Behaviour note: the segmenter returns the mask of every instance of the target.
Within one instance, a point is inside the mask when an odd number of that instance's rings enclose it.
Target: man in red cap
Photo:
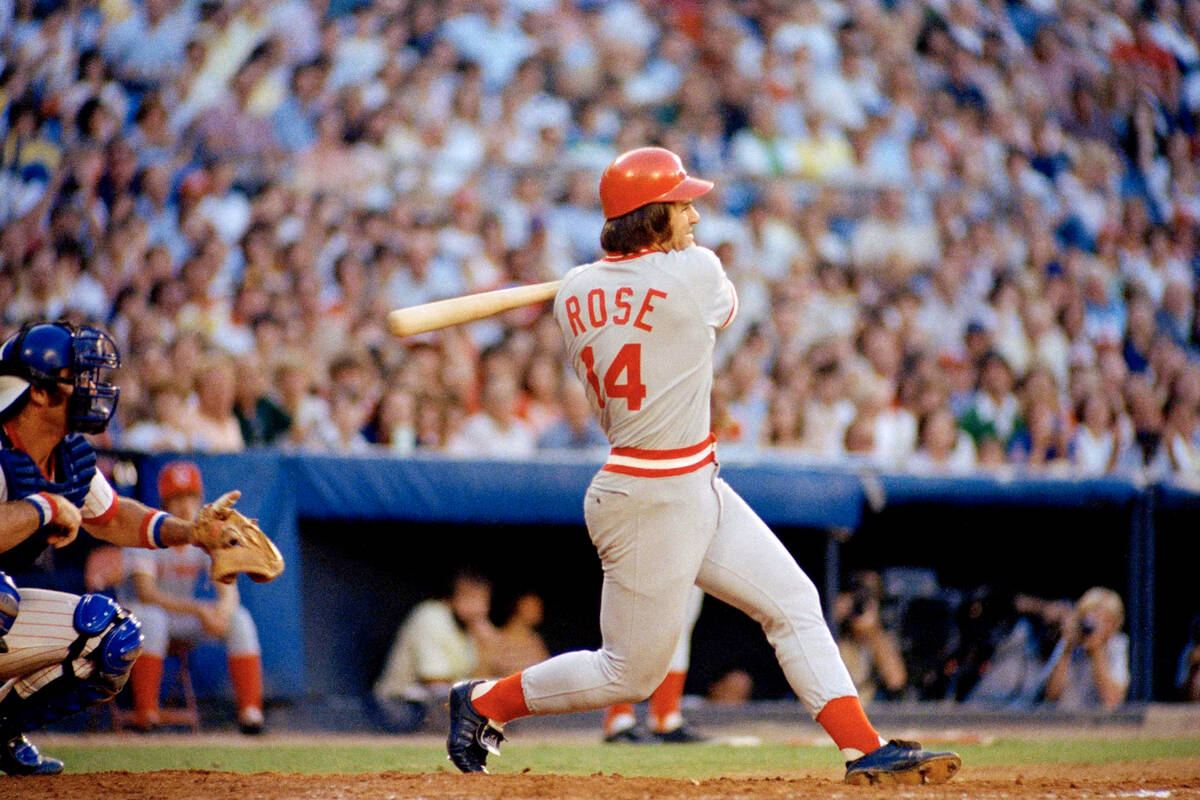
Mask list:
[[[763,625],[784,673],[801,702],[830,735],[847,761],[848,784],[941,782],[950,778],[961,764],[957,754],[928,752],[914,742],[884,741],[868,721],[824,617],[814,585],[767,526],[719,476],[710,413],[715,335],[737,314],[737,294],[715,253],[694,243],[693,228],[701,218],[691,202],[712,188],[713,183],[688,176],[676,154],[651,146],[623,153],[604,171],[600,184],[603,259],[569,271],[553,305],[571,361],[612,447],[608,460],[592,481],[585,498],[585,522],[603,565],[600,650],[564,653],[499,681],[464,681],[451,688],[448,754],[460,771],[486,771],[486,755],[498,752],[504,723],[523,716],[572,712],[645,699],[663,681],[686,623],[692,585],[748,613]]]
[[[238,723],[242,733],[255,734],[263,729],[261,652],[255,624],[248,611],[240,604],[237,586],[207,581],[211,559],[201,549],[185,547],[171,547],[158,550],[126,550],[125,566],[130,578],[120,587],[120,600],[141,619],[144,641],[141,654],[133,666],[130,677],[135,709],[135,726],[147,732],[159,724],[159,700],[164,663],[170,639],[198,640],[206,637],[224,640],[236,702]],[[203,504],[203,484],[198,466],[192,461],[176,460],[163,465],[156,483],[164,510],[182,519],[192,520]],[[206,596],[210,582],[216,596]]]

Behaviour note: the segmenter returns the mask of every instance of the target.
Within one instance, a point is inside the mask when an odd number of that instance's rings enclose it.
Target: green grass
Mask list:
[[[112,770],[149,771],[164,769],[201,769],[240,772],[339,773],[394,771],[425,772],[451,769],[440,745],[327,745],[183,746],[156,744],[88,745],[62,744],[45,750],[66,761],[69,772],[88,772]],[[488,767],[499,773],[529,770],[536,773],[590,774],[598,772],[662,777],[701,778],[722,775],[762,775],[813,769],[835,769],[840,765],[833,747],[772,744],[757,746],[702,745],[675,747],[604,746],[585,744],[558,745],[507,743],[504,758],[492,758]],[[954,746],[968,765],[994,765],[1046,763],[1097,763],[1200,756],[1200,737],[1164,739],[1077,739],[1061,741],[998,740],[994,743]]]

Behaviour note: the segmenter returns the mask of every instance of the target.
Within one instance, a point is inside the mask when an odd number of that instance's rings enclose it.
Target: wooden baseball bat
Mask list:
[[[516,308],[545,301],[554,297],[562,281],[552,281],[543,283],[525,285],[455,297],[390,311],[387,316],[388,327],[392,334],[401,337],[414,335],[484,318]]]

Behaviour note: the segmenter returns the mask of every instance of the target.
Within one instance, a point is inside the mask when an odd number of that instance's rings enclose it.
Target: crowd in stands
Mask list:
[[[466,292],[550,279],[599,256],[598,172],[620,151],[654,142],[670,148],[718,188],[701,200],[697,240],[718,253],[740,292],[741,313],[719,338],[713,426],[725,446],[938,474],[991,470],[1200,476],[1200,378],[1196,275],[1200,265],[1200,0],[445,0],[430,2],[124,0],[0,1],[0,321],[6,335],[25,319],[63,316],[104,325],[124,352],[119,413],[103,445],[144,450],[234,451],[264,444],[340,452],[440,450],[456,454],[523,457],[545,447],[600,445],[563,359],[560,333],[543,306],[401,342],[386,334],[387,310]]]

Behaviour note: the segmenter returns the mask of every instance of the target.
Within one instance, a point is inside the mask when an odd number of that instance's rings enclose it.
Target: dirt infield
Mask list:
[[[860,797],[894,796],[935,800],[970,798],[1037,798],[1041,800],[1070,800],[1074,798],[1167,798],[1174,800],[1200,798],[1200,758],[1079,766],[968,767],[947,785],[888,788],[844,786],[837,771],[814,771],[771,778],[720,778],[696,781],[611,775],[575,776],[527,774],[519,775],[463,775],[447,773],[416,774],[388,772],[357,775],[237,774],[211,771],[107,772],[39,778],[0,778],[0,795],[7,800],[55,800],[102,797],[106,800],[374,800],[731,800],[771,800],[778,798],[849,800]]]

